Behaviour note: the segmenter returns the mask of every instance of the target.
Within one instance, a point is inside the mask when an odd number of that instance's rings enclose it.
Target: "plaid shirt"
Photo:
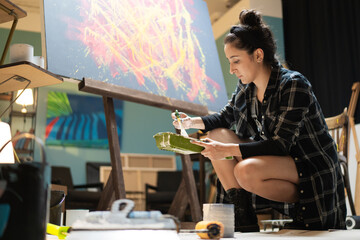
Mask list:
[[[202,117],[207,131],[218,127],[233,128],[239,138],[249,138],[257,141],[254,145],[258,150],[258,155],[278,155],[265,144],[272,140],[282,150],[283,154],[291,156],[294,160],[297,168],[299,179],[298,193],[300,202],[294,204],[275,202],[253,195],[253,204],[255,208],[272,207],[293,218],[295,222],[302,223],[304,228],[313,229],[345,228],[346,207],[345,203],[344,186],[334,141],[329,134],[321,108],[312,90],[311,85],[305,77],[297,72],[288,70],[279,65],[273,67],[261,107],[257,107],[256,88],[253,83],[245,85],[239,81],[237,88],[228,104],[218,113]],[[253,144],[247,144],[242,147],[240,143],[240,150],[248,152],[246,148],[251,148]],[[264,149],[259,148],[259,141],[263,143]],[[260,120],[256,119],[261,116]]]

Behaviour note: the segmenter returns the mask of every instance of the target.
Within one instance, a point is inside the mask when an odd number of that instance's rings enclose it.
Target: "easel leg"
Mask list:
[[[114,108],[113,99],[108,97],[103,97],[104,106],[106,122],[110,154],[112,169],[110,176],[101,197],[98,207],[99,210],[105,210],[111,205],[112,199],[112,193],[116,194],[115,195],[115,199],[125,198],[126,196],[123,174],[122,167],[120,152],[120,147],[118,137],[116,121]]]
[[[173,201],[168,212],[170,214],[175,216],[180,219],[184,216],[187,206],[189,202],[189,198],[188,198],[184,180],[183,178],[178,189],[175,196]]]
[[[176,194],[169,211],[169,214],[175,214],[175,216],[180,218],[183,216],[183,212],[177,211],[176,208],[182,209],[186,208],[188,203],[190,204],[190,208],[193,222],[197,222],[202,220],[202,216],[199,201],[194,177],[193,173],[191,160],[189,155],[182,155],[181,157],[183,169],[183,179],[179,188]],[[181,214],[176,216],[176,213]],[[185,192],[184,190],[184,186],[185,184]]]
[[[98,211],[103,210],[109,210],[111,206],[111,204],[115,199],[115,195],[113,189],[112,171],[111,172],[108,179],[106,184],[101,195],[99,203],[97,207],[97,209]]]
[[[202,216],[199,201],[198,195],[197,191],[194,177],[193,172],[191,159],[189,155],[182,155],[181,159],[182,159],[183,172],[183,176],[185,183],[186,188],[190,203],[190,207],[192,218],[194,222],[197,222],[202,220]]]
[[[205,157],[202,155],[200,155],[199,158],[199,163],[200,169],[199,173],[200,191],[200,195],[199,197],[201,206],[205,201],[205,182]]]

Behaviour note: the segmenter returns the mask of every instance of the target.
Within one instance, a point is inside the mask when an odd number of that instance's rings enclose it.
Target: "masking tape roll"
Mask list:
[[[34,52],[34,48],[32,45],[19,43],[20,44],[12,44],[10,47],[9,55],[9,59],[11,63],[15,62],[24,61],[32,62],[33,60]]]
[[[195,230],[202,230],[206,229],[209,231],[205,233],[197,233],[198,236],[202,239],[219,239],[223,237],[224,233],[224,226],[221,222],[217,221],[201,221],[197,223],[195,227]]]
[[[350,216],[346,217],[346,222],[345,222],[347,230],[348,229],[360,229],[360,216]]]

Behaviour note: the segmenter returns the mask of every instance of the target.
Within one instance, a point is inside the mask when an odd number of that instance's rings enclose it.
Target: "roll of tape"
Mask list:
[[[9,59],[11,63],[15,62],[24,61],[33,62],[34,48],[32,45],[27,44],[23,44],[19,43],[20,44],[12,44],[10,47],[10,59]]]
[[[349,229],[360,229],[360,216],[350,216],[346,217],[346,228]]]

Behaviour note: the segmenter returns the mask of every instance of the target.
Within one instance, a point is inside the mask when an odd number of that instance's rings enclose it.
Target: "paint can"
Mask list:
[[[235,217],[234,212],[234,205],[232,204],[225,204],[216,203],[212,204],[203,204],[203,220],[206,221],[218,221],[224,224],[224,238],[233,238],[234,236],[234,221]]]

